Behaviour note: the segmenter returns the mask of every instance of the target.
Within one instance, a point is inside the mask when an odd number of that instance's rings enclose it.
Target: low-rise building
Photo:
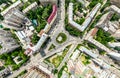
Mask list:
[[[13,59],[14,61],[17,65],[22,62],[22,58],[19,56],[18,56]]]
[[[0,10],[2,11],[7,4],[3,3],[0,5]]]
[[[74,62],[71,60],[70,59],[67,63],[68,71],[72,74],[78,74],[76,75],[80,74],[79,75],[83,73],[86,68],[81,61],[78,61]]]
[[[16,35],[19,39],[22,44],[23,44],[23,48],[26,48],[29,43],[30,45],[30,41],[31,41],[29,37],[28,37],[24,31],[18,31],[14,33],[16,34]]]
[[[36,8],[38,6],[37,3],[38,2],[35,2],[31,4],[21,12],[25,13],[24,14],[28,12],[32,9]]]
[[[29,71],[28,69],[28,73],[26,73],[26,75],[22,78],[53,78],[51,77],[50,76],[50,75],[43,71],[46,71],[44,70],[43,70],[38,67],[32,67]]]
[[[110,20],[112,17],[114,13],[110,11],[110,12],[107,13],[102,16],[99,21],[96,25],[96,27],[102,28],[103,30],[110,33],[111,34],[115,34],[118,29],[119,29],[119,25],[116,24],[112,22],[110,22]]]

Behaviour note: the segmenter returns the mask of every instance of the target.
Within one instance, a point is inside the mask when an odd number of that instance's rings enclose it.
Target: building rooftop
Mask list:
[[[97,58],[98,56],[98,55],[92,52],[86,48],[82,46],[79,48],[79,50],[92,57],[93,58]]]
[[[37,5],[38,7],[37,2],[35,2],[31,4],[21,12],[25,13],[24,14],[28,12],[30,11],[28,10],[30,10],[37,7]]]
[[[70,24],[71,25],[77,29],[82,32],[87,28],[93,19],[95,15],[99,9],[101,5],[100,3],[97,4],[88,15],[86,19],[83,23],[84,24],[80,25],[77,23],[73,21],[73,3],[69,3],[68,16],[68,21]]]
[[[33,67],[27,72],[29,73],[25,73],[27,74],[22,78],[50,78],[50,77],[46,72],[45,74],[44,70],[42,70],[37,67]]]
[[[57,7],[58,6],[54,5],[52,7],[52,12],[48,19],[47,20],[48,23],[50,24],[53,20],[57,13]]]
[[[8,12],[9,14],[9,12],[11,9],[19,7],[23,5],[24,4],[20,1],[22,0],[19,0],[17,1],[7,8],[2,12],[1,13],[2,16],[5,16]]]

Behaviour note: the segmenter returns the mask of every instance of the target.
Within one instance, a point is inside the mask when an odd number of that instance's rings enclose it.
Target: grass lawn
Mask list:
[[[48,50],[51,50],[55,48],[56,46],[53,44],[52,43]]]
[[[62,57],[58,55],[56,55],[58,56],[52,59],[52,63],[53,63],[55,67],[58,67],[61,62],[63,58],[64,57]]]
[[[90,57],[84,54],[82,54],[80,58],[83,64],[86,65],[90,64]]]
[[[0,46],[0,50],[2,48],[1,44]]]
[[[31,10],[25,15],[31,20],[36,19],[38,23],[38,26],[34,26],[37,32],[39,32],[44,28],[47,23],[46,21],[51,13],[52,11],[52,5],[49,5],[45,6],[40,6],[33,10]]]
[[[66,69],[68,69],[66,63],[60,70],[58,73],[58,78],[61,78],[62,74],[62,72]]]
[[[67,40],[67,36],[63,33],[59,33],[59,34],[56,39],[57,42],[61,44],[62,43],[66,41]],[[61,40],[58,39],[61,37]]]
[[[98,41],[106,46],[108,46],[108,42],[114,42],[115,40],[115,38],[111,36],[111,34],[107,32],[106,32],[102,29],[100,28],[96,34],[96,36],[94,38]]]
[[[67,53],[69,49],[71,46],[72,45],[68,45],[63,51],[61,55],[55,55],[51,57],[46,59],[49,63],[50,62],[57,68]]]
[[[12,69],[15,70],[19,69],[21,66],[29,60],[29,57],[24,54],[24,50],[21,48],[19,48],[10,53],[7,53],[0,55],[0,59],[1,59],[5,62],[4,66],[7,67],[8,66],[12,66]],[[12,60],[16,57],[19,56],[22,58],[22,62],[21,63],[17,65],[17,64]]]

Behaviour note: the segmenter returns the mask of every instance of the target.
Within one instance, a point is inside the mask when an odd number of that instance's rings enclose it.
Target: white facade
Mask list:
[[[46,33],[48,33],[51,27],[51,25],[47,23],[44,29],[42,30]]]
[[[48,35],[43,33],[37,44],[33,47],[33,51],[35,51],[39,50],[48,37]]]
[[[120,10],[117,6],[113,5],[112,5],[108,8],[106,9],[112,11],[113,11],[119,14],[120,16]]]
[[[111,66],[103,61],[104,60],[98,59],[91,59],[101,67],[105,69],[109,69],[110,67]]]
[[[33,3],[26,8],[22,11],[24,14],[28,12],[32,9],[38,6],[37,3],[38,2],[35,2]]]
[[[82,46],[79,48],[79,50],[92,57],[93,58],[97,58],[98,56],[98,55],[92,52],[86,48]]]
[[[0,29],[0,43],[1,41],[0,45],[3,47],[0,49],[0,54],[12,52],[14,50],[20,46],[16,43],[16,41],[10,36],[12,36],[11,32]]]
[[[114,48],[115,47],[120,47],[120,42],[108,42],[108,44],[109,46]]]
[[[114,52],[99,42],[92,38],[94,37],[91,35],[94,30],[95,29],[93,29],[89,31],[85,38],[85,40],[86,40],[100,48],[102,50],[106,51],[108,53]]]
[[[18,31],[16,32],[15,33],[17,37],[18,37],[20,41],[23,45],[23,49],[24,47],[26,49],[28,44],[30,44],[30,40],[29,37],[27,37],[24,31]]]
[[[42,5],[46,5],[50,3],[52,4],[56,4],[57,6],[57,1],[59,0],[38,0],[40,1]]]
[[[9,14],[9,12],[11,9],[19,7],[23,5],[23,2],[22,4],[21,0],[19,0],[14,3],[9,7],[2,12],[1,13],[2,16],[5,16],[8,12]]]
[[[24,16],[24,14],[17,9],[13,9],[15,10],[12,10],[12,12],[9,12],[11,13],[6,15],[4,21],[3,19],[2,24],[4,27],[16,30],[23,30],[25,25],[29,24],[30,26],[31,23],[29,19]]]
[[[108,53],[108,55],[109,55],[114,59],[120,61],[120,53],[119,53],[111,52],[113,53]]]
[[[79,55],[80,51],[79,50],[75,50],[75,51],[71,57],[71,58],[74,62]]]
[[[71,25],[77,29],[82,32],[87,28],[93,19],[95,15],[99,9],[101,5],[99,2],[92,10],[89,14],[85,21],[84,21],[82,25],[80,25],[73,21],[73,3],[69,3],[68,17],[68,20],[70,21],[68,21]]]

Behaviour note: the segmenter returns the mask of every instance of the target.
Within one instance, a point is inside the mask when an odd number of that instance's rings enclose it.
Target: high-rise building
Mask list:
[[[21,30],[25,28],[23,27],[27,24],[26,23],[30,22],[29,19],[26,18],[23,13],[18,10],[19,9],[13,9],[15,10],[11,10],[13,11],[5,16],[3,22],[2,20],[2,25],[7,28],[18,30]]]
[[[19,47],[19,46],[16,42],[12,37],[12,34],[8,31],[0,29],[0,44],[2,47],[0,50],[0,54],[7,53],[12,51]]]

